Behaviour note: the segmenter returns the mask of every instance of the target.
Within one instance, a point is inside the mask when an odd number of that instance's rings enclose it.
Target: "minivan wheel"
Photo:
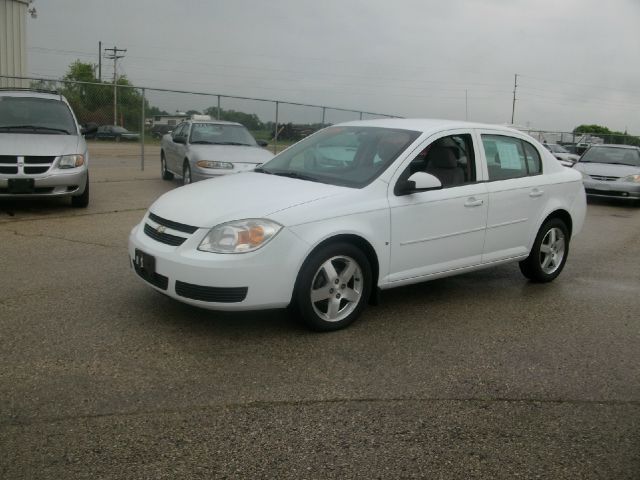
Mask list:
[[[81,195],[77,196],[71,196],[71,205],[76,208],[86,208],[89,203],[89,175],[87,172],[86,183],[84,191]]]
[[[164,152],[161,152],[161,171],[162,179],[165,180],[171,180],[174,178],[174,174],[168,171],[166,165],[166,158]]]
[[[187,185],[191,183],[192,183],[191,170],[189,164],[189,162],[185,160],[183,166],[183,173],[182,177],[183,185]]]
[[[569,251],[569,238],[568,229],[565,223],[559,218],[552,218],[543,224],[538,233],[529,256],[519,264],[521,271],[525,277],[535,282],[549,282],[553,280],[560,274],[563,269],[567,259]]]
[[[356,246],[346,243],[336,243],[324,247],[314,253],[307,259],[300,272],[294,296],[294,303],[303,322],[312,329],[319,331],[329,331],[341,329],[352,323],[361,313],[368,301],[372,279],[371,268],[367,257]]]

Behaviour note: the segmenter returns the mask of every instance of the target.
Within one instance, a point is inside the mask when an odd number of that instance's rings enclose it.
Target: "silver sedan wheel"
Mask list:
[[[310,295],[311,303],[315,312],[321,319],[331,322],[338,322],[350,315],[357,307],[362,297],[364,282],[361,268],[353,258],[346,256],[336,256],[327,260],[319,267],[314,276],[311,284]]]
[[[552,274],[561,266],[565,253],[565,236],[561,229],[553,226],[545,235],[540,246],[540,256],[539,260],[542,271],[547,274]]]
[[[192,183],[191,174],[191,170],[189,166],[185,165],[183,172],[183,184],[186,185]]]

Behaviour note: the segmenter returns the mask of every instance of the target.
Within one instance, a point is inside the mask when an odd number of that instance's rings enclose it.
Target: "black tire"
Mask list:
[[[569,252],[569,248],[570,238],[568,229],[564,221],[558,218],[551,218],[544,223],[539,230],[529,255],[527,258],[519,263],[520,269],[524,276],[534,282],[543,283],[549,282],[555,279],[562,271],[566,262]],[[552,235],[555,235],[556,240],[553,240]],[[561,233],[562,239],[559,238]]]
[[[187,185],[191,183],[192,183],[191,172],[190,166],[188,160],[185,160],[183,164],[183,170],[182,181],[183,185]]]
[[[171,180],[174,178],[174,174],[168,171],[166,167],[166,158],[164,152],[161,152],[161,175],[163,180]]]
[[[72,207],[79,208],[86,208],[89,203],[89,174],[87,173],[86,183],[84,191],[81,195],[77,196],[71,196],[71,203]]]
[[[327,245],[314,252],[305,262],[298,276],[292,304],[293,310],[308,327],[317,331],[331,331],[343,328],[352,323],[361,313],[368,302],[372,286],[371,266],[365,254],[354,245],[342,242]],[[319,296],[327,297],[312,302],[312,290]],[[336,275],[330,279],[326,271],[332,267]]]

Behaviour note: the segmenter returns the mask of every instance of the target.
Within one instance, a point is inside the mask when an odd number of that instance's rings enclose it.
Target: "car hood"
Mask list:
[[[578,155],[569,153],[553,153],[554,156],[559,159],[567,160],[575,162],[580,158]]]
[[[188,146],[191,152],[192,160],[203,160],[222,161],[234,163],[246,163],[261,164],[271,159],[274,155],[261,147],[224,145],[196,145]]]
[[[85,148],[80,149],[82,141],[82,137],[75,135],[22,134],[11,133],[0,133],[0,155],[31,156],[58,156],[62,155],[84,153]]]
[[[616,177],[624,177],[626,176],[640,173],[640,167],[615,164],[610,164],[586,162],[579,162],[573,167],[576,169],[589,175],[607,176]]]
[[[207,228],[229,221],[250,218],[262,218],[293,207],[314,202],[324,198],[335,196],[349,192],[349,188],[254,172],[248,172],[224,176],[199,182],[170,191],[159,198],[149,209],[153,213],[163,218],[192,226]]]

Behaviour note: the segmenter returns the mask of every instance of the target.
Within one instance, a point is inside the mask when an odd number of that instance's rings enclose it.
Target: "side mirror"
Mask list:
[[[403,182],[399,182],[395,189],[396,195],[405,195],[430,190],[441,189],[442,185],[439,179],[433,175],[423,172],[416,172]]]
[[[182,136],[175,136],[177,137],[173,137],[173,142],[176,143],[182,144],[186,144],[186,138]]]
[[[268,142],[264,140],[257,140],[257,144],[261,147],[266,147],[268,146]]]

